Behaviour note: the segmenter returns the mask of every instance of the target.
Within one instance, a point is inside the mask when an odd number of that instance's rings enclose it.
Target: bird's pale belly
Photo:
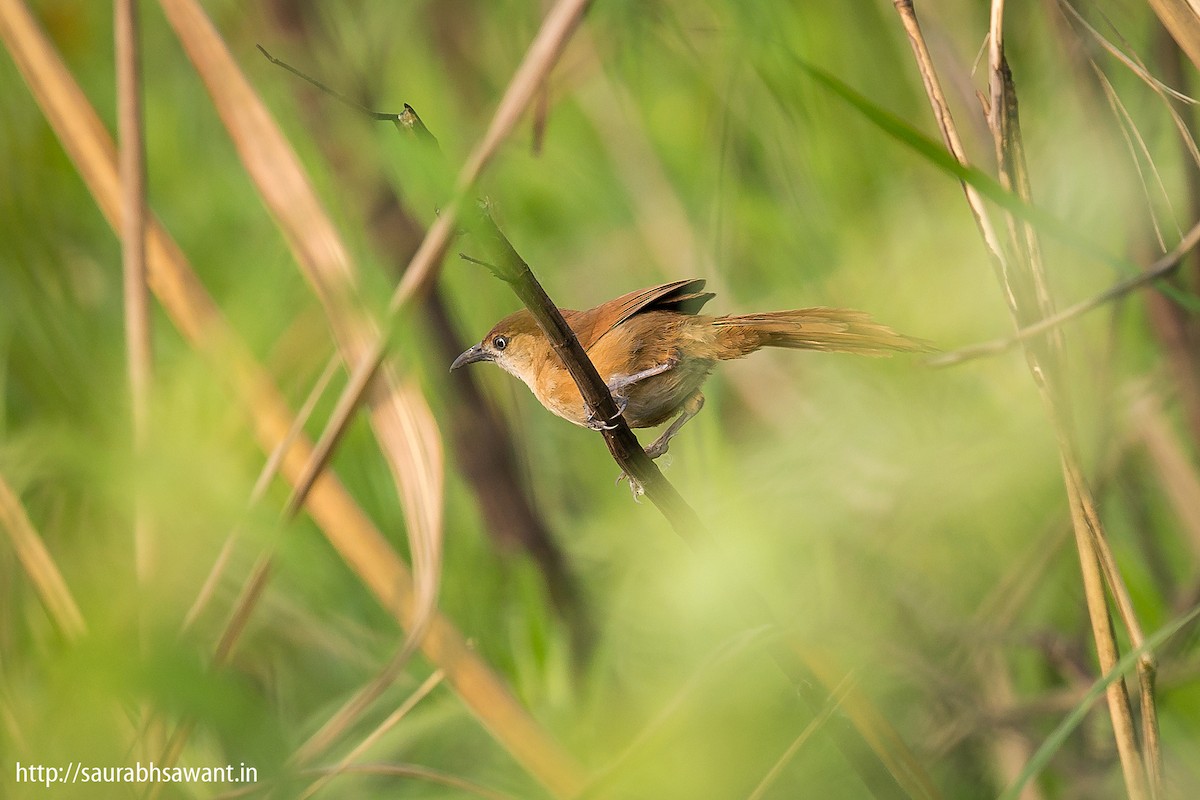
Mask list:
[[[635,428],[646,428],[660,425],[678,413],[683,402],[701,387],[716,362],[705,359],[687,359],[664,372],[637,382],[616,393],[619,403],[623,395],[625,402],[624,418],[629,426]],[[540,402],[553,413],[577,425],[585,426],[589,424],[588,410],[578,389],[570,375],[565,369],[559,368],[551,375],[544,373],[536,386],[531,385]],[[602,375],[607,383],[612,384],[618,374]]]
[[[639,428],[655,427],[667,421],[679,412],[682,404],[695,392],[699,390],[713,368],[715,362],[702,359],[687,359],[662,374],[650,377],[627,388],[624,393],[628,403],[623,415],[630,427]]]

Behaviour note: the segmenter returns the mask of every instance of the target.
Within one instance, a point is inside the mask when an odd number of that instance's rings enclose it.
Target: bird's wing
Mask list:
[[[577,312],[568,317],[569,324],[575,331],[585,350],[590,348],[607,333],[636,314],[653,310],[662,310],[694,315],[715,295],[710,292],[703,292],[705,279],[685,279],[631,292],[583,312]]]

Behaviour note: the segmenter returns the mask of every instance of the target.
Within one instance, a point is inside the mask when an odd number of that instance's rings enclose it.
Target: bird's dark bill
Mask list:
[[[482,361],[494,361],[494,355],[484,349],[480,343],[465,351],[455,359],[450,368],[451,372],[465,365]]]

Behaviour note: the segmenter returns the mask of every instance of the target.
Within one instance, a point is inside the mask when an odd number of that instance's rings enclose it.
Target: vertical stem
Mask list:
[[[1108,552],[1094,500],[1083,478],[1065,413],[1060,369],[1061,341],[1056,330],[1048,338],[1023,341],[1027,363],[1055,431],[1076,540],[1084,589],[1101,671],[1110,672],[1120,659],[1105,592],[1106,577],[1132,636],[1141,632]],[[1053,304],[1046,285],[1039,243],[1033,227],[1008,216],[1008,246],[1000,239],[977,192],[964,181],[963,187],[1017,328],[1033,320],[1052,316]],[[1028,202],[1031,193],[1021,142],[1016,97],[1003,48],[1003,0],[992,0],[989,31],[989,75],[988,122],[995,141],[999,176],[1004,187]],[[1149,796],[1142,759],[1138,751],[1131,704],[1123,680],[1117,680],[1107,688],[1108,704],[1127,792],[1135,800],[1142,800]],[[910,40],[942,136],[952,154],[963,164],[968,164],[910,0],[893,0]],[[1152,685],[1152,661],[1138,664],[1148,677],[1145,685]]]
[[[114,0],[114,27],[118,106],[120,202],[120,236],[122,244],[123,283],[127,353],[127,370],[130,387],[134,459],[140,462],[147,443],[149,422],[149,393],[152,374],[151,332],[149,314],[149,292],[146,277],[145,248],[145,167],[140,53],[138,48],[139,22],[137,0]],[[153,571],[155,548],[145,493],[139,487],[134,498],[134,532],[135,568],[138,581],[144,583]]]
[[[1090,496],[1080,492],[1081,487],[1071,479],[1072,471],[1064,454],[1062,461],[1063,474],[1067,479],[1067,489],[1088,610],[1101,674],[1107,674],[1114,670],[1120,658],[1112,621],[1106,600],[1100,564],[1090,534]],[[1124,679],[1118,678],[1110,683],[1105,690],[1114,735],[1128,796],[1133,800],[1144,800],[1150,796],[1147,786],[1143,762],[1137,748],[1131,702]]]
[[[1111,672],[1121,657],[1105,591],[1107,586],[1134,648],[1141,648],[1144,643],[1141,627],[1108,544],[1092,491],[1084,477],[1070,420],[1069,386],[1063,378],[1063,343],[1060,329],[1054,328],[1045,338],[1025,341],[1026,359],[1058,439],[1061,467],[1076,536],[1081,571],[1101,673]],[[1016,91],[1005,54],[1003,28],[1005,0],[992,0],[989,37],[990,97],[988,118],[995,146],[1001,184],[1028,204],[1033,198],[1023,145]],[[1150,735],[1144,754],[1139,750],[1132,706],[1123,678],[1110,684],[1107,690],[1108,705],[1126,789],[1131,798],[1158,797],[1160,786],[1147,786],[1147,766],[1144,757],[1157,753],[1157,717],[1152,695],[1143,697],[1143,732]],[[1006,216],[1010,235],[1010,256],[1017,268],[1007,274],[1020,283],[1008,291],[1018,302],[1013,315],[1019,326],[1035,318],[1048,318],[1054,314],[1054,304],[1047,285],[1045,265],[1036,230],[1027,222],[1017,220],[1011,214]],[[1146,653],[1136,662],[1145,686],[1153,686],[1153,654]]]

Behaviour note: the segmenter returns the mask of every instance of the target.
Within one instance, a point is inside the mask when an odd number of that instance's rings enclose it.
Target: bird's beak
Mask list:
[[[483,349],[482,344],[477,344],[464,352],[454,360],[450,368],[453,371],[465,365],[482,361],[494,361],[494,354]]]

